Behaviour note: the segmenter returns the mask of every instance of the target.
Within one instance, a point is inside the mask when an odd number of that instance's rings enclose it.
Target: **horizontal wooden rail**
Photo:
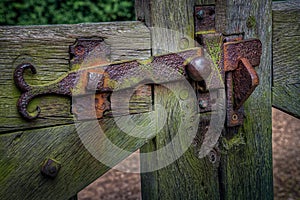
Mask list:
[[[273,85],[272,90],[273,106],[294,116],[300,119],[300,108],[299,104],[300,100],[300,34],[300,6],[299,1],[295,0],[296,1],[273,2]]]
[[[73,123],[73,116],[70,111],[71,109],[71,102],[69,98],[57,96],[50,96],[34,99],[29,106],[29,111],[33,112],[38,104],[42,111],[38,119],[33,122],[28,122],[21,117],[16,108],[17,101],[20,96],[20,92],[14,83],[13,72],[20,63],[27,62],[33,64],[37,69],[37,74],[33,75],[29,73],[24,74],[27,83],[34,85],[39,85],[46,84],[58,78],[70,70],[69,59],[69,46],[74,44],[77,38],[91,38],[95,37],[104,38],[104,42],[110,47],[111,52],[110,61],[116,61],[134,59],[142,59],[150,57],[150,32],[143,23],[137,22],[113,22],[109,23],[100,23],[88,24],[66,25],[28,26],[2,26],[0,29],[0,69],[1,73],[0,80],[0,134],[5,132],[37,128],[68,124]],[[144,100],[147,102],[151,101],[151,96],[145,96]],[[136,101],[136,105],[144,103]],[[133,110],[140,108],[134,106]],[[146,107],[141,106],[143,110]]]

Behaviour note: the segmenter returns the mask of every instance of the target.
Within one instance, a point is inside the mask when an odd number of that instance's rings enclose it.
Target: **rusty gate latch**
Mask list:
[[[191,49],[179,52],[156,56],[146,60],[135,60],[101,65],[101,63],[97,63],[97,66],[70,71],[64,76],[55,81],[42,85],[29,85],[24,79],[23,74],[26,69],[30,69],[34,75],[37,69],[30,63],[25,63],[18,65],[14,73],[14,80],[16,85],[21,91],[21,95],[17,103],[17,108],[22,117],[28,120],[32,120],[39,116],[41,111],[38,106],[35,112],[31,113],[27,112],[27,107],[30,101],[37,96],[51,94],[63,95],[72,97],[98,93],[99,97],[97,104],[98,111],[97,118],[102,118],[107,110],[111,109],[110,95],[113,91],[135,87],[144,82],[143,79],[135,79],[136,86],[130,85],[125,85],[128,81],[127,72],[130,71],[131,77],[144,77],[140,75],[147,70],[148,77],[157,84],[174,81],[178,81],[184,77],[194,81],[196,89],[200,112],[207,112],[211,111],[211,102],[205,100],[210,99],[206,89],[198,90],[197,86],[201,86],[201,82],[212,73],[216,69],[223,77],[226,93],[226,103],[227,127],[242,125],[244,117],[243,105],[259,83],[259,79],[254,67],[259,65],[262,52],[262,45],[259,39],[250,39],[244,40],[239,34],[227,36],[223,34],[216,33],[214,29],[214,6],[195,7],[195,25],[196,29],[195,36],[201,47]],[[75,52],[81,56],[84,56],[81,50],[87,44],[90,49],[100,45],[92,41],[84,40],[78,42],[80,48],[76,48],[71,51],[72,56]],[[167,74],[162,70],[166,66],[174,70],[174,74]],[[205,56],[206,52],[215,58],[209,62]],[[102,45],[104,56],[108,53],[108,49]],[[211,44],[213,44],[218,51],[212,50]],[[76,115],[76,110],[72,108],[72,112]],[[84,58],[80,57],[76,61]]]
[[[250,40],[245,40],[229,42],[224,43],[224,52],[223,50],[224,57],[224,61],[225,81],[226,85],[227,107],[227,126],[231,127],[234,126],[243,124],[244,114],[242,106],[254,90],[259,83],[259,78],[253,66],[258,66],[260,63],[260,58],[262,51],[261,42],[257,39],[248,39]]]
[[[227,126],[231,127],[243,124],[244,117],[243,104],[251,94],[259,83],[259,78],[254,68],[260,64],[260,59],[262,52],[262,45],[259,39],[244,39],[244,33],[222,34],[217,32],[215,26],[215,5],[206,5],[204,6],[196,6],[194,10],[195,32],[195,37],[198,43],[206,48],[210,52],[211,56],[215,58],[214,62],[218,67],[224,79],[226,94],[227,106],[226,110]]]
[[[123,90],[128,88],[137,87],[138,85],[143,83],[144,73],[147,73],[149,79],[152,79],[156,84],[175,81],[178,81],[185,78],[184,74],[186,73],[184,67],[188,64],[187,60],[192,60],[203,56],[202,48],[195,48],[192,49],[176,53],[167,54],[153,57],[147,60],[135,60],[115,63],[80,69],[68,72],[66,75],[48,84],[33,86],[35,85],[28,85],[23,76],[25,70],[29,68],[34,75],[37,72],[35,67],[29,63],[24,63],[17,66],[14,73],[14,80],[16,85],[21,91],[21,95],[17,103],[17,108],[19,112],[25,119],[30,120],[34,119],[39,116],[41,110],[38,106],[35,112],[31,113],[27,112],[27,106],[32,99],[38,96],[51,94],[62,95],[73,97],[91,94],[101,94],[97,107],[102,108],[96,118],[102,118],[106,111],[110,110],[110,94],[114,91]],[[165,70],[161,70],[165,67],[173,69],[173,72],[166,75]],[[128,83],[132,78],[136,85],[132,84],[128,85]],[[76,110],[72,110],[75,115],[76,115]]]
[[[203,48],[196,48],[180,52],[156,56],[146,61],[140,61],[136,60],[109,64],[72,71],[57,80],[44,85],[39,85],[35,86],[27,84],[23,76],[25,69],[30,69],[34,75],[37,69],[29,63],[24,63],[18,66],[14,73],[14,77],[15,83],[22,93],[18,101],[17,106],[19,113],[26,119],[31,120],[36,118],[41,111],[38,106],[35,113],[30,113],[26,110],[30,101],[37,96],[50,94],[54,94],[70,96],[80,96],[88,94],[102,94],[100,101],[101,113],[96,117],[102,118],[105,111],[110,110],[109,96],[114,91],[131,87],[126,85],[117,86],[116,83],[126,83],[127,76],[125,72],[130,70],[132,76],[141,77],[139,73],[141,68],[147,68],[149,74],[156,84],[168,82],[177,81],[183,77],[187,77],[197,81],[203,81],[202,76],[208,76],[213,70],[208,60],[204,57]],[[225,81],[227,96],[227,118],[229,115],[228,125],[231,126],[241,125],[243,117],[242,106],[246,100],[258,84],[258,77],[253,67],[259,65],[261,52],[261,44],[259,40],[255,39],[227,42],[223,46],[224,50],[223,55],[224,64],[218,73],[225,74]],[[166,75],[162,69],[165,66],[174,69],[175,73]],[[203,108],[208,106],[200,105],[200,112],[207,112],[211,110]],[[199,105],[202,98],[207,96],[204,91],[199,98]],[[137,85],[144,80],[136,80]]]

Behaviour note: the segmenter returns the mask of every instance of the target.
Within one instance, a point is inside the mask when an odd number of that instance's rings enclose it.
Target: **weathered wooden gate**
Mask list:
[[[194,47],[195,43],[190,38],[197,36],[195,28],[195,7],[208,5],[216,8],[211,15],[215,18],[214,32],[226,35],[243,35],[244,39],[257,38],[262,42],[262,54],[260,64],[256,69],[261,82],[244,105],[244,120],[242,125],[231,127],[225,125],[222,134],[212,152],[204,158],[199,158],[197,150],[201,147],[210,113],[202,114],[197,135],[193,143],[181,157],[164,168],[141,174],[143,199],[273,199],[271,109],[272,105],[298,117],[300,116],[299,104],[299,2],[274,3],[273,20],[273,41],[272,37],[272,2],[268,0],[192,0],[188,1],[176,0],[141,0],[136,2],[136,18],[141,21],[67,25],[37,26],[5,26],[0,28],[0,67],[1,71],[0,84],[0,199],[66,199],[70,198],[110,168],[98,161],[86,148],[77,132],[78,128],[74,123],[74,112],[83,112],[82,116],[88,115],[89,111],[77,109],[71,113],[72,98],[52,94],[39,96],[31,100],[27,110],[34,113],[37,105],[42,110],[36,119],[26,120],[20,114],[16,105],[21,93],[13,77],[15,69],[22,63],[29,63],[35,66],[38,74],[32,75],[28,69],[24,74],[26,82],[33,86],[47,84],[72,70],[104,63],[134,59],[144,59],[163,52],[183,50]],[[142,152],[150,152],[163,148],[176,134],[178,121],[182,116],[182,106],[171,91],[180,89],[180,82],[170,84],[166,82],[164,86],[155,84],[143,85],[130,96],[123,95],[111,100],[116,105],[130,101],[130,112],[121,109],[113,115],[109,109],[99,123],[106,136],[120,148],[133,152],[138,149]],[[166,108],[166,123],[157,135],[141,138],[132,137],[119,128],[117,122],[125,119],[130,113],[139,125],[149,124],[148,113],[156,109],[158,104]],[[101,154],[113,155],[117,154],[118,158],[114,160],[114,166],[129,154],[103,148]],[[92,121],[87,120],[79,125],[89,133],[97,134],[98,129]],[[97,105],[105,105],[102,94],[86,94],[84,101],[94,100]],[[93,62],[82,63],[82,59],[94,48],[99,50],[96,56],[86,60]],[[153,164],[153,157],[142,157],[141,169]],[[169,149],[170,153],[160,155],[162,160],[176,154],[177,147]],[[148,27],[175,30],[177,34],[157,31]],[[96,109],[97,118],[102,116],[104,109]],[[191,109],[198,105],[189,105],[184,109]],[[218,76],[214,82],[223,81]],[[185,93],[180,98],[185,99]],[[202,18],[200,11],[198,18]]]

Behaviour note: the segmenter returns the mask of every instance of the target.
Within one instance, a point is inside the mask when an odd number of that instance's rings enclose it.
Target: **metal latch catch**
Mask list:
[[[217,33],[215,27],[215,6],[211,5],[207,6],[196,6],[194,15],[195,23],[195,37],[200,45],[204,46],[215,60],[214,61],[223,76],[226,88],[227,106],[227,126],[231,127],[243,124],[244,117],[243,104],[251,94],[259,83],[259,78],[254,68],[260,64],[260,59],[262,52],[262,45],[259,39],[243,39],[243,34],[226,34]]]

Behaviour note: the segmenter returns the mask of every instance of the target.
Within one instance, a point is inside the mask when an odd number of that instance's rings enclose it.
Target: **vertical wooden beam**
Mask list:
[[[176,0],[168,0],[164,1],[152,0],[136,0],[135,6],[136,10],[136,18],[145,22],[148,27],[156,27],[151,30],[152,36],[152,51],[153,55],[165,52],[172,51],[177,51],[188,48],[194,47],[195,44],[193,40],[189,40],[194,38],[194,5],[203,5],[214,4],[215,0],[192,0],[188,1]],[[177,31],[178,35],[165,31],[156,29],[159,28]],[[185,35],[191,38],[185,38]],[[185,40],[188,39],[188,42]]]
[[[203,158],[198,158],[197,144],[195,141],[182,156],[167,166],[156,171],[141,174],[142,182],[142,194],[143,200],[147,199],[151,200],[160,199],[172,200],[187,199],[193,200],[198,199],[220,199],[217,165],[212,164],[207,157]],[[180,141],[181,144],[185,138],[189,133],[189,128],[195,128],[197,131],[197,127],[191,127],[189,121],[191,119],[183,120],[182,116],[185,111],[190,109],[190,111],[195,110],[196,104],[186,106],[184,100],[179,99],[170,91],[178,91],[182,90],[182,83],[170,83],[163,86],[155,86],[154,102],[165,108],[166,114],[166,123],[162,129],[153,140],[140,149],[142,153],[152,152],[164,148],[179,135],[183,136]],[[173,144],[173,147],[167,153],[163,154],[157,153],[157,160],[150,157],[141,157],[141,171],[145,170],[150,165],[154,166],[153,161],[159,163],[163,161],[175,156],[181,150],[182,146]],[[162,116],[157,116],[159,120],[162,120]],[[159,107],[155,107],[155,109],[162,109]],[[180,126],[184,126],[184,128],[179,128]],[[198,139],[202,137],[198,135]]]
[[[195,146],[191,146],[180,158],[168,166],[156,171],[141,174],[142,184],[142,196],[144,200],[167,199],[220,199],[218,176],[217,166],[210,163],[208,158],[198,158]],[[214,3],[214,1],[197,1],[167,0],[163,1],[153,0],[144,0],[140,1],[136,1],[137,18],[144,20],[147,25],[155,28],[151,29],[152,47],[152,55],[164,52],[181,50],[185,48],[189,48],[194,46],[194,6],[197,5]],[[162,86],[155,86],[154,91],[154,98],[155,104],[159,104],[165,108],[167,113],[167,122],[163,128],[156,137],[141,149],[141,153],[148,152],[152,152],[164,147],[177,133],[178,118],[181,116],[180,109],[180,101],[178,102],[170,90],[170,88],[174,90],[179,90],[181,85],[169,84],[169,90]],[[141,157],[141,169],[147,168],[147,165],[153,165],[153,158],[147,158]],[[173,147],[175,148],[166,155],[156,155],[161,158],[168,157],[174,155],[178,147]],[[176,32],[168,31],[170,30],[177,31]]]
[[[247,1],[241,0],[217,0],[216,4],[220,9],[224,9],[222,13],[225,18],[223,25],[218,25],[221,31],[228,34],[241,32],[245,32],[245,38],[259,38],[263,45],[263,52],[260,66],[256,69],[260,79],[259,85],[244,105],[245,109],[245,118],[243,126],[235,129],[227,128],[226,134],[223,138],[221,144],[223,144],[221,148],[224,153],[221,158],[220,172],[221,194],[222,199],[273,199],[272,162],[272,156],[271,103],[271,66],[272,54],[271,50],[272,40],[272,19],[271,0],[251,0]]]
[[[142,190],[144,199],[273,199],[271,125],[271,58],[272,31],[271,14],[271,0],[251,0],[247,1],[239,0],[216,0],[216,30],[225,34],[244,33],[245,38],[259,38],[263,45],[263,53],[260,66],[256,69],[260,78],[260,84],[245,104],[245,116],[244,125],[236,128],[226,128],[225,134],[219,143],[222,154],[219,168],[215,168],[205,159],[197,159],[192,149],[191,149],[175,162],[167,167],[151,173],[142,174]],[[138,11],[148,26],[152,26],[173,29],[193,37],[194,27],[192,14],[194,5],[215,2],[207,1],[169,1],[145,0],[139,3],[142,8],[137,7]],[[152,31],[152,50],[153,54],[159,53],[163,50],[175,50],[180,49],[180,39],[183,35],[175,36]],[[165,138],[172,137],[172,130],[164,129],[162,133],[147,145],[142,148],[142,152],[152,151],[158,149],[166,142]],[[166,102],[169,94],[161,87],[155,87],[155,101],[167,106],[168,110],[176,110],[176,106]],[[169,119],[169,124],[171,128],[176,115]],[[141,160],[142,164],[147,164],[147,159]],[[188,47],[194,45],[189,42]]]

